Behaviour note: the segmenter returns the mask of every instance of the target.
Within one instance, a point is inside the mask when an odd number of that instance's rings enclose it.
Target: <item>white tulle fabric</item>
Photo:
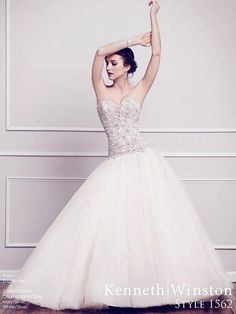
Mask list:
[[[145,147],[144,151],[135,151],[112,158],[105,159],[89,176],[82,186],[72,197],[43,236],[23,266],[16,281],[11,283],[5,292],[7,296],[54,309],[106,308],[110,305],[122,307],[145,307],[176,303],[176,298],[180,303],[202,299],[199,295],[183,293],[177,296],[169,292],[163,295],[105,294],[105,284],[121,288],[144,288],[158,285],[166,288],[169,282],[177,286],[185,283],[192,287],[234,288],[231,283],[211,242],[183,187],[171,166],[157,149],[150,147]]]

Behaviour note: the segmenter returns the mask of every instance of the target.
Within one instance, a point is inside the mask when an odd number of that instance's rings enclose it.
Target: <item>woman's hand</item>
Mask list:
[[[146,33],[142,33],[136,37],[137,43],[141,45],[146,47],[150,47],[151,45],[151,32],[144,32]]]
[[[150,14],[152,14],[156,15],[160,8],[160,6],[158,2],[156,1],[158,0],[153,0],[149,1],[148,5],[150,6],[152,4],[150,11]]]

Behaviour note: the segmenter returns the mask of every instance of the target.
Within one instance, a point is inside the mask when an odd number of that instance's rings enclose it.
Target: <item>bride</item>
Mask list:
[[[97,111],[108,140],[108,156],[88,177],[81,187],[77,190],[45,233],[21,269],[15,281],[11,282],[3,294],[8,297],[57,310],[92,308],[99,309],[113,307],[148,307],[169,304],[177,305],[195,301],[212,300],[225,295],[230,306],[233,286],[192,204],[174,171],[160,151],[146,143],[139,130],[139,118],[144,99],[155,79],[159,67],[161,51],[160,36],[156,16],[160,6],[156,0],[150,0],[150,9],[151,32],[100,47],[95,54],[92,70],[92,81],[97,99]],[[135,45],[150,47],[152,52],[149,64],[143,77],[135,87],[129,83],[128,76],[134,73],[137,66],[133,52],[130,47]],[[112,86],[105,85],[102,76],[104,61]]]

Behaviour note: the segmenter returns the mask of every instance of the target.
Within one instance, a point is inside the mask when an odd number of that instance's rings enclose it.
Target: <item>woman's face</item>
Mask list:
[[[129,67],[130,66],[126,67],[123,64],[123,60],[121,56],[116,54],[112,54],[114,55],[107,56],[105,59],[106,65],[106,70],[108,74],[108,76],[110,80],[114,80],[124,75],[124,73],[128,71]]]

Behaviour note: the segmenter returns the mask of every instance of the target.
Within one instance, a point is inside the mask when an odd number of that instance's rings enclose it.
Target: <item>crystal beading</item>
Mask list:
[[[140,104],[130,97],[126,97],[119,106],[109,100],[103,100],[97,103],[97,110],[98,114],[107,136],[108,140],[108,152],[109,150],[108,158],[114,158],[121,155],[133,152],[143,152],[148,145],[145,141],[141,135],[139,128],[139,120],[141,108],[141,104]]]

